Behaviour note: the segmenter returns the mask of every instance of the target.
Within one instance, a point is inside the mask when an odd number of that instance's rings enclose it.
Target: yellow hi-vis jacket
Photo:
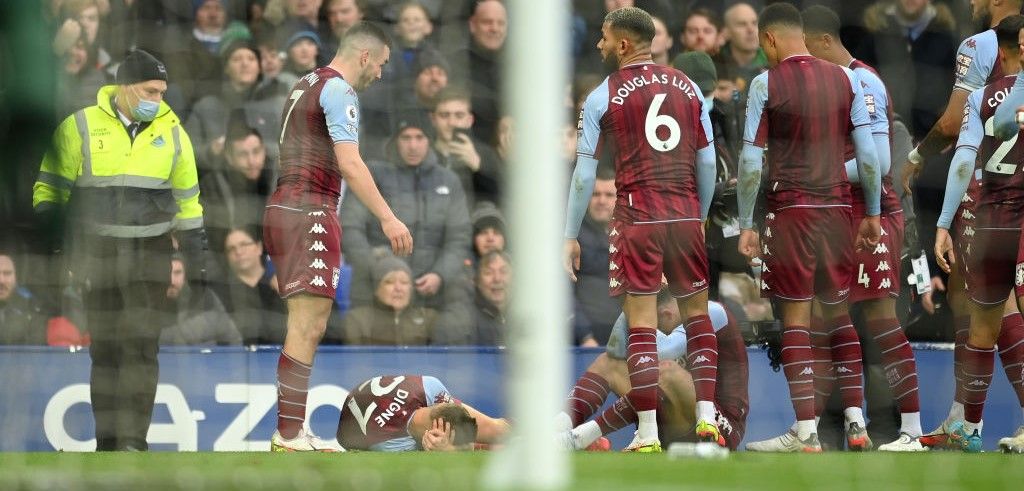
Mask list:
[[[100,88],[97,97],[97,104],[78,111],[64,120],[55,132],[52,144],[42,161],[39,176],[33,187],[33,206],[38,210],[47,206],[69,207],[68,215],[83,231],[102,236],[123,238],[152,237],[165,234],[173,228],[182,231],[203,227],[202,210],[193,147],[178,117],[165,102],[161,102],[157,117],[132,142],[112,102],[117,85]]]

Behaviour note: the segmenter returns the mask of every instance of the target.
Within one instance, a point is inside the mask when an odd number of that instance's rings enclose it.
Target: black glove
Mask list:
[[[59,254],[63,251],[64,245],[64,235],[66,220],[66,214],[64,208],[59,204],[48,202],[42,202],[35,209],[37,229],[41,240],[47,252],[53,254]]]
[[[204,228],[198,228],[178,232],[177,237],[180,251],[185,259],[187,280],[194,296],[201,299],[205,294],[205,290],[213,262],[210,257],[207,236]]]

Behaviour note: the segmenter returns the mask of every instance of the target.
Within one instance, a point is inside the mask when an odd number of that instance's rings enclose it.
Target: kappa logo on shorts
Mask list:
[[[880,234],[881,236],[885,236],[890,235],[886,232],[885,228],[881,228],[880,230]]]
[[[971,198],[965,193],[961,200],[961,203],[972,203],[973,201],[973,199]],[[968,210],[964,210],[965,212]]]
[[[311,251],[325,252],[327,249],[323,243],[318,240],[313,243],[309,249]]]
[[[609,233],[609,237],[612,237],[620,235],[616,228],[613,227]]]
[[[766,227],[764,232],[764,236],[769,238],[772,237],[772,233],[770,227]]]
[[[314,212],[310,212],[306,215],[310,216],[319,217],[326,216],[326,213],[323,211],[312,211]]]
[[[763,255],[771,255],[767,242],[766,242],[762,244],[762,251]]]
[[[762,280],[761,280],[761,290],[771,290],[766,281]]]
[[[327,232],[325,228],[321,223],[317,222],[316,221],[311,228],[308,233],[322,234],[326,234]]]
[[[1024,286],[1024,263],[1018,263],[1016,266],[1015,285],[1019,287]]]
[[[339,281],[340,275],[340,269],[338,268],[333,268],[332,279],[331,283],[332,287],[336,289]]]
[[[881,242],[880,241],[873,252],[873,254],[887,254],[890,252],[889,251],[885,243]]]
[[[619,267],[614,261],[610,261],[609,264],[609,271],[615,271],[619,269]]]
[[[971,211],[967,209],[963,209],[962,214],[961,212],[961,217],[966,220],[974,220],[975,216]],[[965,196],[965,199],[970,199]]]
[[[620,286],[622,284],[615,279],[613,278],[609,280],[609,287],[614,289]]]
[[[699,280],[701,281],[693,282],[691,285],[692,288],[698,288],[703,286],[708,282],[705,280]]]
[[[313,261],[309,266],[310,268],[322,270],[326,270],[327,268],[326,264],[325,263],[321,258],[317,257]]]
[[[878,288],[876,289],[890,289],[892,286],[890,278],[883,278]]]
[[[618,249],[612,244],[610,244],[609,247],[609,252],[610,254],[614,254],[618,252]]]
[[[887,261],[883,260],[884,261],[880,261],[875,270],[875,272],[888,271],[892,270],[891,269]]]
[[[974,229],[970,226],[966,226],[963,232],[963,236],[968,237],[973,237],[975,234],[975,229]]]
[[[318,287],[323,287],[327,286],[325,281],[321,276],[317,275],[310,281],[310,285]]]
[[[766,220],[774,220],[775,218],[775,214],[773,213],[767,213],[766,216]]]

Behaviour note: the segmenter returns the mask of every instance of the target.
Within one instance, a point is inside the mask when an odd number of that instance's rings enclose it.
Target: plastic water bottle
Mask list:
[[[676,442],[669,445],[667,453],[670,459],[688,458],[709,459],[718,460],[727,458],[730,453],[728,448],[721,447],[715,443],[709,442],[700,442],[696,443],[690,442]]]

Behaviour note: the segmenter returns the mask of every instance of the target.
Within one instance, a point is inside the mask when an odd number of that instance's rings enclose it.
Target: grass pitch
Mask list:
[[[480,489],[480,475],[489,455],[481,452],[458,454],[407,453],[403,454],[361,453],[336,454],[207,453],[89,454],[65,453],[0,453],[0,489],[120,490],[127,489],[147,491],[164,489],[199,490],[318,490],[357,489],[361,491],[394,490],[439,491]],[[670,460],[664,455],[641,455],[610,453],[574,453],[572,490],[663,490],[698,489],[761,490],[915,490],[968,489],[985,490],[1024,490],[1024,456],[992,453],[973,455],[942,453],[900,455],[876,453],[830,453],[818,455],[773,455],[737,453],[721,461],[692,459]]]

